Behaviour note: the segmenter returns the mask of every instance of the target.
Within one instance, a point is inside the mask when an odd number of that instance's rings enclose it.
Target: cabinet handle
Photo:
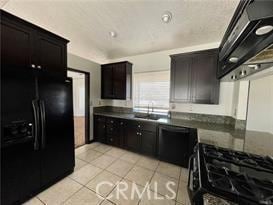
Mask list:
[[[123,122],[120,122],[120,125],[123,125]]]
[[[35,64],[31,64],[31,68],[36,68]]]
[[[39,64],[37,67],[38,69],[42,69],[42,68]]]
[[[113,123],[113,121],[110,122]]]
[[[142,126],[138,125],[138,129],[139,128]]]
[[[139,133],[140,137],[142,134],[143,133]]]

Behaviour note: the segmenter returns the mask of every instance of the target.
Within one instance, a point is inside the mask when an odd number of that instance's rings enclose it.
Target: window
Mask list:
[[[152,72],[134,73],[134,107],[137,108],[147,108],[149,103],[151,107],[153,103],[154,110],[155,109],[168,110],[169,108],[169,102],[170,80],[170,71],[158,71],[156,72]]]

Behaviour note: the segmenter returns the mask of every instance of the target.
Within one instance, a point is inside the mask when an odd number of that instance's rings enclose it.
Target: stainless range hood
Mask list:
[[[273,0],[241,0],[241,1],[237,9],[227,30],[220,46],[219,61],[218,78],[222,78],[225,80],[235,80],[243,78],[259,71],[273,66]]]
[[[242,79],[247,77],[258,72],[265,70],[269,68],[273,68],[273,45],[272,43],[269,47],[263,50],[255,56],[229,73],[222,78],[222,81],[233,81]]]

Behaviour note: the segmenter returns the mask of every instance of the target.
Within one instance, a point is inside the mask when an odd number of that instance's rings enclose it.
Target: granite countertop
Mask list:
[[[262,155],[269,155],[273,156],[273,134],[268,133],[264,132],[251,131],[247,130],[236,130],[233,126],[225,124],[219,124],[206,122],[202,122],[190,120],[175,119],[161,118],[158,120],[150,120],[138,118],[132,113],[104,112],[94,112],[95,115],[100,115],[131,120],[146,121],[151,121],[163,125],[179,126],[183,127],[196,128],[198,131],[198,141],[200,142],[241,151]]]
[[[158,120],[151,120],[139,118],[136,118],[134,114],[132,113],[126,113],[108,112],[96,112],[93,114],[97,115],[101,115],[111,117],[126,119],[132,120],[149,121],[164,125],[170,125],[175,126],[192,128],[203,129],[209,130],[226,132],[230,132],[234,131],[234,128],[232,126],[224,124],[219,124],[204,122],[195,121],[191,120],[173,119],[165,118],[161,118]]]

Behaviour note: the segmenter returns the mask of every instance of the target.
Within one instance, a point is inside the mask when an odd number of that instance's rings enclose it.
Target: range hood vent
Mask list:
[[[218,77],[222,78],[227,75],[233,75],[239,73],[242,78],[251,73],[242,68],[248,67],[256,72],[267,68],[272,67],[273,61],[273,1],[265,0],[241,0],[239,5],[226,32],[220,47]],[[239,79],[239,76],[230,76],[234,80]]]

